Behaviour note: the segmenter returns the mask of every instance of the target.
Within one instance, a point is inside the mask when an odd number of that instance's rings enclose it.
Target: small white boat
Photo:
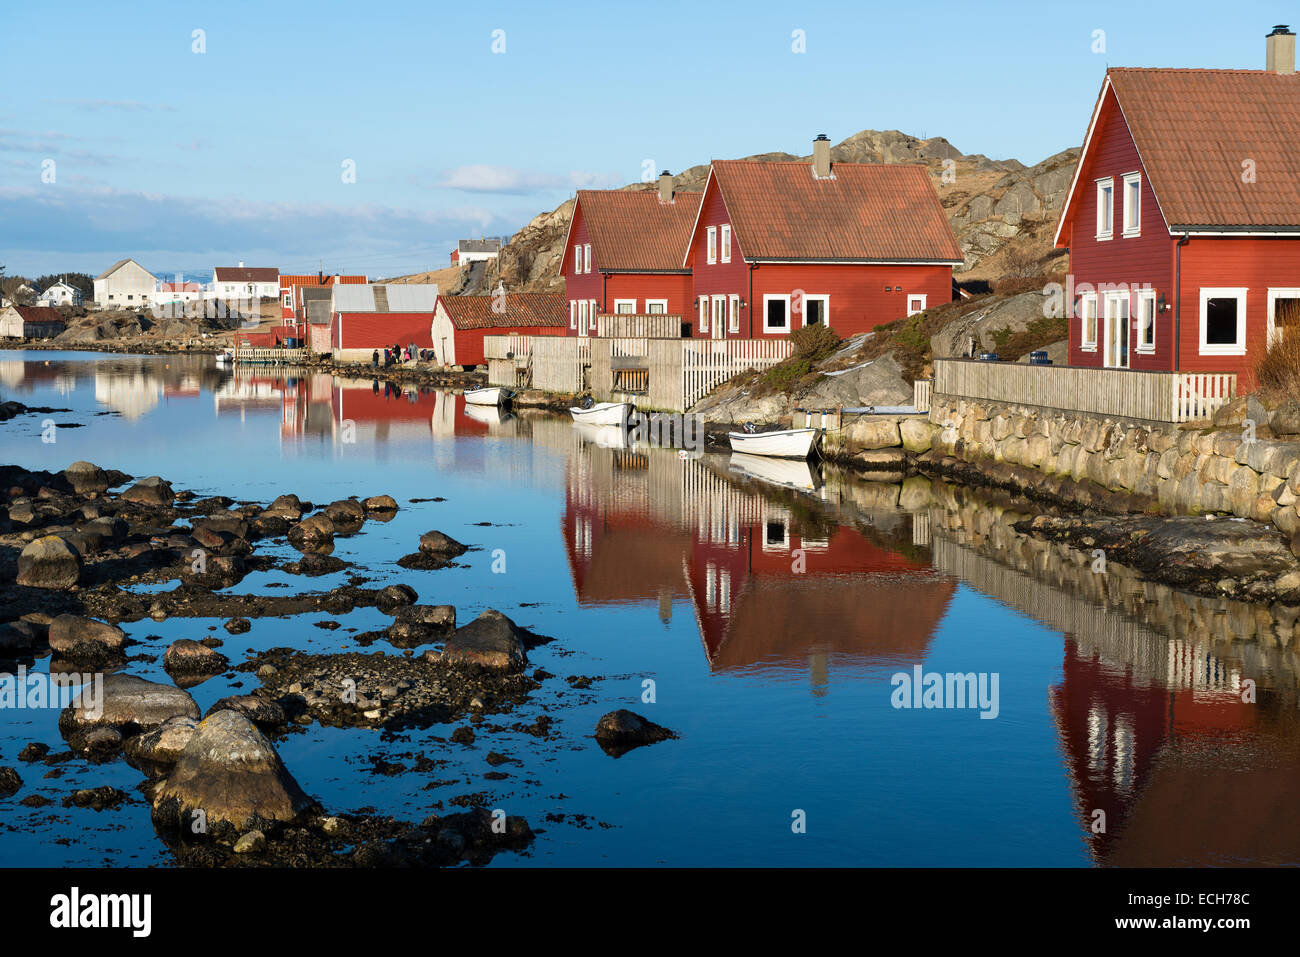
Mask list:
[[[745,454],[778,458],[806,459],[812,451],[819,430],[810,428],[755,433],[741,432],[729,432],[728,435],[732,451]]]
[[[603,402],[594,404],[588,408],[571,407],[570,411],[574,422],[595,425],[613,425],[626,427],[632,404],[625,402]]]
[[[234,357],[232,353],[228,351],[223,351],[215,355],[215,362],[220,365],[228,365],[233,363]]]
[[[506,397],[506,390],[500,387],[490,387],[466,391],[464,394],[465,400],[468,404],[487,406],[500,406]]]

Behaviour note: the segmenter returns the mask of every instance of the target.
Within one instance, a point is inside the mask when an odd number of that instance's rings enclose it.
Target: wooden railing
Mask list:
[[[502,360],[509,358],[527,358],[531,353],[532,336],[513,334],[507,335],[484,336],[484,343],[485,358],[489,360],[497,359]]]
[[[303,362],[307,350],[302,348],[293,349],[249,346],[240,346],[233,351],[235,362],[250,364],[296,364]]]
[[[1204,419],[1235,396],[1237,375],[1228,373],[1157,372],[1061,366],[1044,366],[959,359],[936,359],[932,390],[934,396],[969,398],[1149,421],[1179,423]]]
[[[739,373],[752,369],[760,371],[779,363],[791,355],[792,345],[787,338],[758,340],[739,339],[703,340],[682,340],[682,411],[688,409],[716,387]]]
[[[596,318],[597,338],[656,338],[679,339],[682,331],[683,317],[678,314],[598,314]]]

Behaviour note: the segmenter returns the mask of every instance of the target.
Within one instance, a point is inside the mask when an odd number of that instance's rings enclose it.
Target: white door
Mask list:
[[[724,339],[726,328],[726,296],[713,296],[712,301],[711,330],[713,339]]]
[[[1129,298],[1127,294],[1109,294],[1105,301],[1104,332],[1104,363],[1106,367],[1117,368],[1129,368],[1129,335],[1130,317]]]

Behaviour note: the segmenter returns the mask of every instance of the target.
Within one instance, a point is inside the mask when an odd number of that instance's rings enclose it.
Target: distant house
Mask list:
[[[23,306],[9,305],[0,312],[0,337],[25,339],[50,338],[60,334],[66,329],[66,324],[61,314],[51,306]]]
[[[301,274],[279,275],[278,280],[278,288],[282,311],[282,319],[303,321],[298,309],[300,305],[298,291],[310,287],[328,287],[336,283],[357,284],[367,284],[368,278],[362,275],[319,274]]]
[[[522,293],[505,293],[498,295],[461,296],[438,296],[432,326],[432,343],[436,362],[440,365],[469,367],[486,364],[483,339],[485,335],[504,335],[516,333],[538,336],[564,336],[568,326],[565,296],[558,294]]]
[[[700,207],[701,193],[679,193],[673,191],[671,174],[662,173],[658,190],[579,190],[566,239],[560,273],[565,282],[569,334],[580,336],[595,335],[598,313],[664,314],[690,317],[692,310],[692,278],[690,266],[681,261]]]
[[[695,303],[693,336],[719,339],[778,337],[811,324],[829,324],[843,338],[952,300],[952,268],[962,263],[963,255],[925,167],[917,165],[831,163],[829,139],[821,135],[814,141],[813,162],[715,161],[711,167],[694,226],[679,263],[691,270]]]
[[[48,286],[37,298],[37,303],[41,305],[52,306],[64,305],[77,306],[81,305],[83,298],[81,290],[61,280]]]
[[[153,294],[153,305],[158,306],[164,306],[201,300],[204,296],[204,290],[202,284],[190,282],[161,282]]]
[[[481,239],[479,240],[459,240],[457,248],[451,252],[451,264],[456,265],[479,261],[484,261],[498,258],[502,244],[499,239]]]
[[[279,269],[274,267],[245,267],[242,260],[237,267],[215,267],[209,297],[222,300],[242,299],[247,300],[274,299],[280,296]]]
[[[147,307],[152,301],[157,285],[157,278],[132,259],[128,258],[120,260],[94,279],[94,304],[100,308],[134,309]]]
[[[339,284],[332,287],[330,338],[330,350],[336,359],[347,361],[370,361],[373,351],[396,345],[404,347],[413,342],[421,349],[432,348],[431,328],[438,295],[437,284]]]
[[[1266,37],[1266,70],[1110,68],[1102,85],[1055,238],[1056,247],[1069,247],[1072,288],[1068,293],[1070,366],[1237,373],[1247,388],[1257,358],[1275,338],[1300,327],[1300,76],[1295,73],[1295,35],[1281,25]]]

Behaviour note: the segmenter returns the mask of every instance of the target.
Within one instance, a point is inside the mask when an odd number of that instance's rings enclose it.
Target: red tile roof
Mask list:
[[[274,267],[242,267],[215,267],[215,281],[222,282],[276,282],[279,278],[279,269]]]
[[[64,316],[53,307],[45,306],[13,306],[24,322],[35,323],[54,323],[65,324]]]
[[[830,178],[817,179],[809,162],[714,161],[711,174],[722,193],[737,240],[747,260],[890,261],[962,262],[962,254],[925,167],[918,165],[833,163]]]
[[[703,194],[678,192],[671,203],[660,203],[657,190],[579,190],[576,198],[591,239],[593,266],[598,271],[641,272],[684,272],[682,261]]]
[[[566,327],[568,323],[567,306],[564,296],[559,294],[527,293],[504,293],[504,314],[493,310],[495,295],[466,296],[439,296],[438,307],[445,310],[454,327],[461,330],[506,327]]]
[[[1108,76],[1167,223],[1175,231],[1185,227],[1259,228],[1300,227],[1300,74],[1285,75],[1256,70],[1160,69],[1111,68]],[[1243,181],[1244,162],[1254,161],[1255,182]]]
[[[280,274],[279,279],[281,287],[286,288],[293,286],[328,286],[334,283],[334,274],[328,274],[322,277],[318,274]],[[339,284],[364,284],[368,283],[368,277],[361,275],[343,275],[339,277]]]

